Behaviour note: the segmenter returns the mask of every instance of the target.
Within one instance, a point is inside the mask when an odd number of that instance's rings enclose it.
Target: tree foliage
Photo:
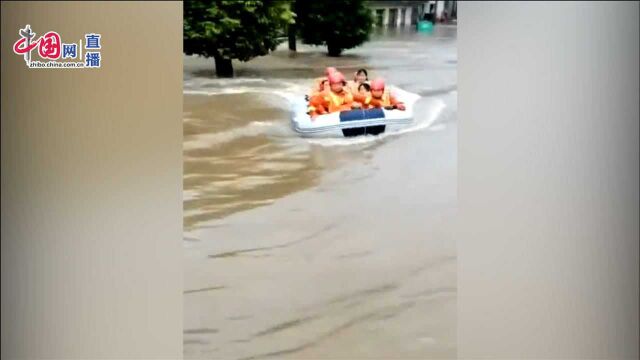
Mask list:
[[[293,9],[296,15],[296,25],[303,42],[314,45],[326,45],[330,56],[339,56],[343,49],[349,49],[360,45],[369,39],[373,24],[373,18],[371,10],[366,6],[363,0],[343,0],[339,1],[327,0],[296,0]]]
[[[184,2],[183,31],[183,44],[184,52],[188,55],[195,54],[215,58],[217,71],[220,76],[219,62],[226,63],[230,67],[232,59],[247,61],[257,56],[263,56],[276,48],[285,32],[288,24],[293,22],[293,14],[290,9],[290,2],[281,0],[188,0]]]

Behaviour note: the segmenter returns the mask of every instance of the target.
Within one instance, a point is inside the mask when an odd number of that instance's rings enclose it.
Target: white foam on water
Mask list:
[[[428,128],[428,131],[435,132],[443,130],[447,127],[446,126],[445,124],[438,124],[433,126],[432,126]]]
[[[239,94],[253,92],[262,92],[254,88],[246,87],[237,87],[235,88],[229,88],[205,90],[189,90],[187,89],[183,90],[183,94],[190,95],[200,95],[211,96],[229,94]]]
[[[185,85],[196,86],[202,86],[213,85],[222,87],[231,86],[236,86],[244,84],[253,84],[260,83],[258,84],[266,83],[267,80],[260,78],[210,78],[194,77],[196,78],[192,78],[187,82],[189,83],[185,82]]]
[[[369,135],[356,137],[334,138],[305,138],[310,143],[326,147],[337,146],[349,146],[365,144],[383,140],[384,139],[411,132],[427,129],[435,122],[446,107],[444,100],[436,99],[431,101],[426,113],[418,113],[414,112],[414,123],[406,128],[401,129],[393,132],[386,132],[379,135]]]
[[[265,133],[267,128],[269,128],[280,125],[275,121],[253,121],[245,126],[234,128],[224,131],[212,133],[205,133],[192,136],[183,142],[183,150],[190,150],[208,148],[230,142],[241,137],[257,136]]]
[[[391,132],[386,132],[379,135],[370,135],[346,138],[301,138],[289,127],[289,119],[280,119],[273,121],[254,121],[244,126],[216,133],[198,135],[184,142],[183,146],[185,150],[211,147],[230,142],[240,137],[266,134],[281,138],[281,141],[287,142],[290,140],[294,142],[324,146],[350,146],[370,143],[383,140],[387,138],[410,132],[428,129],[448,105],[441,99],[431,98],[428,106],[420,106],[420,112],[414,112],[415,119],[414,123],[406,128]],[[290,110],[293,102],[309,90],[310,82],[293,82],[274,79],[274,88],[264,87],[238,86],[216,89],[183,90],[183,94],[194,94],[212,96],[223,94],[260,93],[280,96],[286,101],[274,103],[274,107]],[[237,85],[249,83],[265,83],[265,79],[203,79],[212,83]],[[441,130],[439,125],[430,130],[435,131]],[[457,91],[453,90],[452,94],[457,96]]]
[[[193,200],[198,198],[199,192],[194,190],[187,190],[183,189],[183,202],[186,201]]]
[[[311,86],[311,83],[305,84],[300,84],[288,82],[276,82],[273,87],[265,87],[237,86],[221,88],[205,88],[197,87],[189,89],[183,89],[183,94],[188,95],[198,95],[211,96],[231,94],[257,93],[272,94],[280,96],[289,101],[295,97],[308,92]]]

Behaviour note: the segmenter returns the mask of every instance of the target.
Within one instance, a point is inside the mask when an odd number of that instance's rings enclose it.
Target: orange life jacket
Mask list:
[[[382,98],[376,98],[376,99],[379,103],[380,108],[381,107],[385,107],[395,105],[401,103],[394,98],[389,92],[385,91],[381,97]]]
[[[342,93],[337,94],[332,91],[328,91],[324,98],[325,102],[328,103],[328,112],[336,112],[340,111],[351,110],[351,106],[354,99],[352,94],[348,91],[343,89]]]
[[[374,107],[375,106],[371,105],[372,97],[370,94],[366,95],[358,95],[358,100],[353,102],[359,104],[362,109],[370,109]]]
[[[380,102],[382,107],[391,106],[391,98],[389,94],[390,93],[384,92],[381,98],[377,100],[381,101]]]

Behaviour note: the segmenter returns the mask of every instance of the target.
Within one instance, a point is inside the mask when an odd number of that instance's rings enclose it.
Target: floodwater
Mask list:
[[[329,359],[452,358],[456,356],[456,255],[452,224],[456,209],[457,129],[456,26],[437,26],[432,34],[417,33],[411,29],[387,31],[373,35],[371,41],[336,58],[328,58],[324,48],[298,45],[298,53],[290,54],[285,44],[271,55],[235,65],[236,79],[216,79],[212,61],[190,56],[184,58],[184,358],[237,359]],[[422,96],[415,108],[415,124],[400,133],[341,139],[302,139],[289,126],[289,99],[307,92],[313,78],[319,76],[326,66],[335,66],[349,77],[357,68],[367,68],[371,77],[382,76],[391,84]]]

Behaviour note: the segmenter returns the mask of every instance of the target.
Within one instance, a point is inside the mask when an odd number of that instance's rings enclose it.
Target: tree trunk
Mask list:
[[[296,50],[296,29],[295,24],[290,24],[288,28],[288,42],[289,50],[295,52]]]
[[[223,57],[218,56],[214,56],[215,62],[216,73],[218,77],[233,77],[233,70],[232,63],[231,59],[221,58]]]
[[[327,44],[328,50],[328,56],[334,57],[338,57],[340,56],[343,49],[342,49],[334,44],[329,43]]]

